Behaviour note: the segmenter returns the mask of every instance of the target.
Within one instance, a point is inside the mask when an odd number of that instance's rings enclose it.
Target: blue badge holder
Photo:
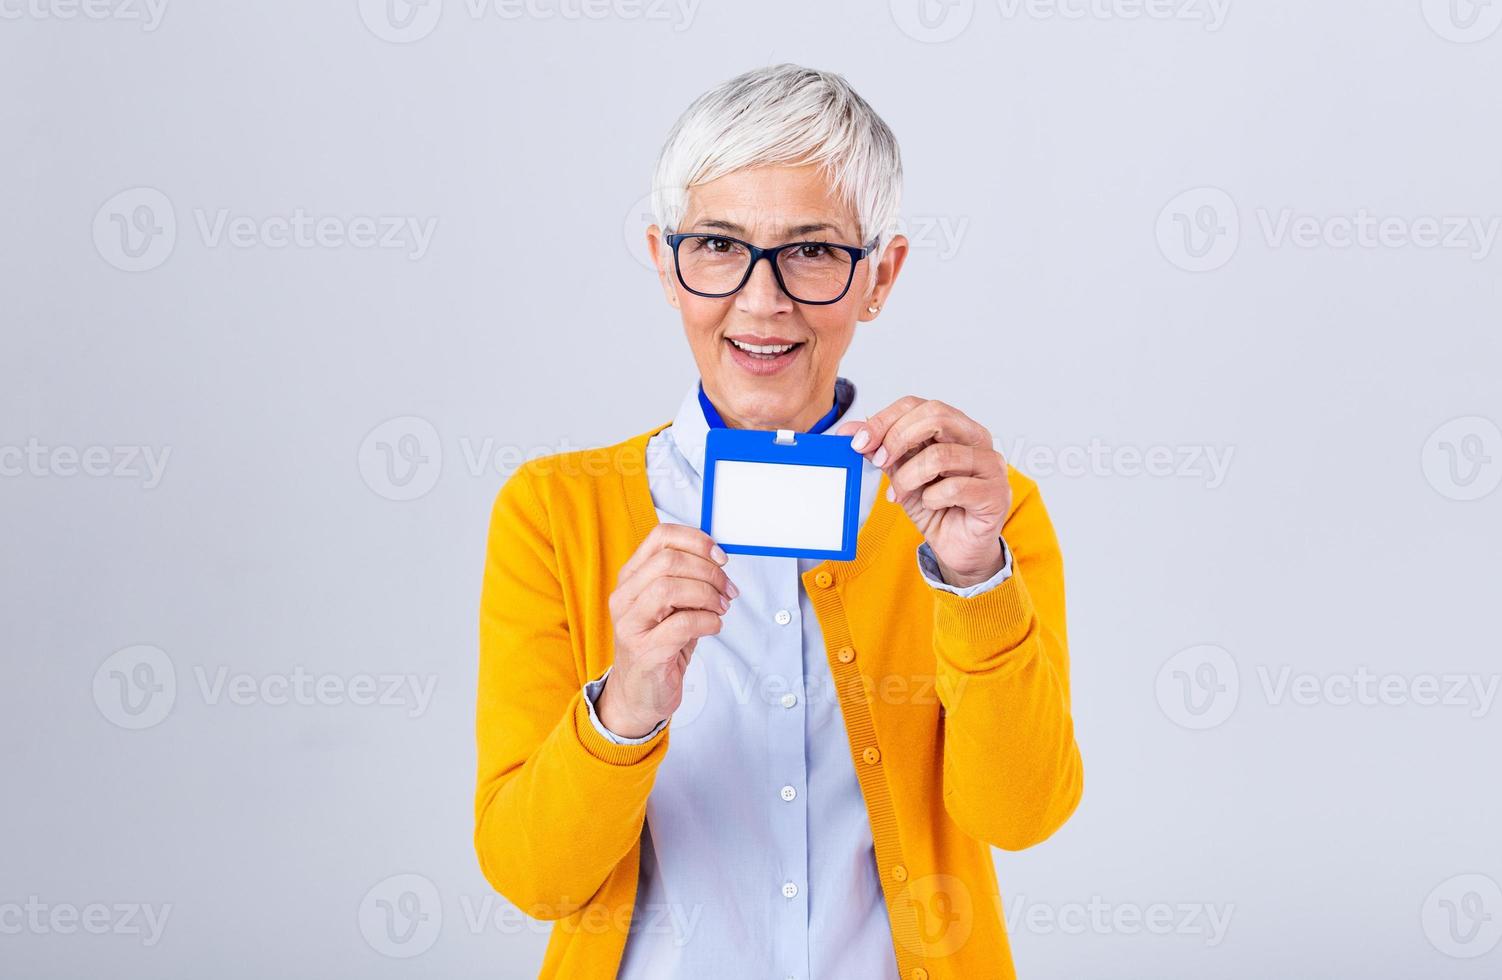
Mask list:
[[[716,540],[726,553],[841,560],[850,560],[855,557],[859,526],[859,511],[863,457],[851,448],[852,436],[825,435],[781,430],[772,431],[724,428],[711,428],[707,434],[701,514],[701,529],[712,536],[716,465],[719,460],[841,468],[846,471],[842,546],[837,550],[741,544],[732,541]]]

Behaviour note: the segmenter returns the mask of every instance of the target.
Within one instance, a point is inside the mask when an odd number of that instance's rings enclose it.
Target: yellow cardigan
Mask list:
[[[979,980],[1014,977],[990,847],[1018,850],[1044,841],[1070,817],[1082,794],[1082,767],[1070,714],[1062,562],[1053,528],[1033,481],[1011,469],[1013,504],[1002,532],[1014,556],[1010,580],[966,599],[925,584],[914,555],[922,537],[898,505],[885,500],[885,474],[850,561],[826,561],[801,575],[818,617],[872,831],[900,975],[907,980]],[[555,921],[541,978],[614,978],[624,949],[637,887],[640,837],[656,768],[670,749],[671,724],[645,745],[616,745],[598,735],[589,719],[580,690],[612,661],[612,626],[607,604],[618,571],[657,522],[645,467],[646,442],[666,423],[618,444],[531,459],[508,479],[495,500],[487,548],[480,613],[475,848],[486,879],[525,914]]]

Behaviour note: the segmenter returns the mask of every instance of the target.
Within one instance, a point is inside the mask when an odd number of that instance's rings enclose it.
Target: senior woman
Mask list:
[[[888,127],[840,76],[786,64],[745,73],[698,98],[671,131],[657,163],[650,247],[668,303],[678,310],[699,373],[670,420],[612,446],[542,457],[521,466],[500,490],[492,515],[481,606],[475,847],[487,880],[526,914],[555,921],[542,977],[859,979],[1013,977],[990,846],[1017,851],[1047,839],[1075,810],[1083,777],[1070,714],[1062,568],[1056,538],[1034,483],[1006,465],[986,427],[945,402],[910,396],[869,408],[838,366],[860,323],[877,318],[906,259],[907,240],[893,232],[902,184],[898,147]],[[706,433],[717,426],[847,434],[863,457],[857,553],[851,561],[726,554],[698,527]]]

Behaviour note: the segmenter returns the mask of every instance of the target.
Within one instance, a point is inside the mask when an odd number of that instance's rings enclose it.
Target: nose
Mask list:
[[[778,286],[771,259],[764,257],[755,263],[748,281],[736,295],[736,306],[739,311],[751,316],[766,317],[791,310],[794,301]]]

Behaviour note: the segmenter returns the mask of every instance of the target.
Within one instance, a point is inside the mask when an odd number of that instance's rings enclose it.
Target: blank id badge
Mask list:
[[[706,439],[701,526],[727,553],[848,560],[855,557],[859,518],[860,485],[863,457],[851,448],[852,436],[712,427]]]

